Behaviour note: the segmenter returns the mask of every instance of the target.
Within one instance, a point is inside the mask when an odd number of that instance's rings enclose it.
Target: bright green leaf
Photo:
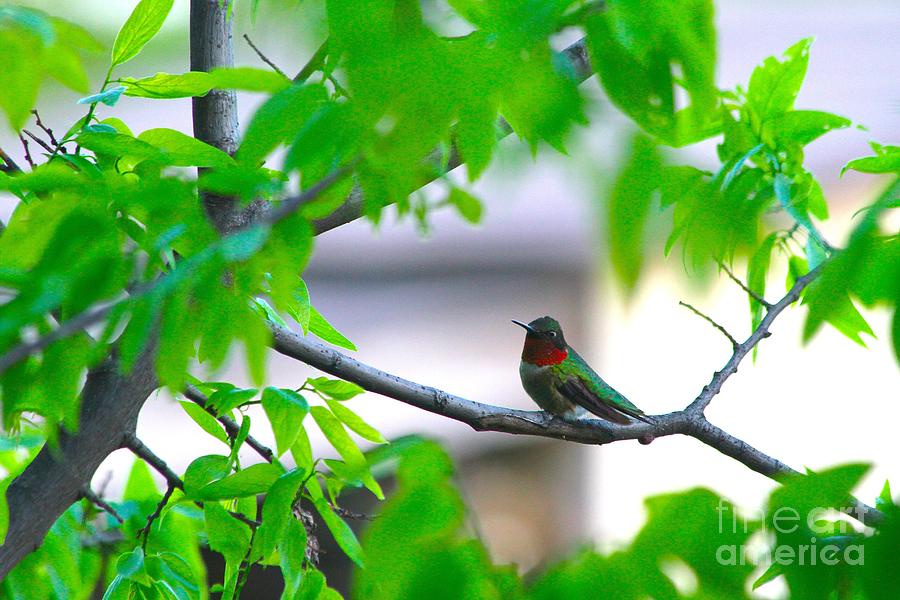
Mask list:
[[[481,222],[483,213],[483,204],[476,198],[464,190],[454,187],[451,190],[446,202],[455,207],[461,216],[468,222],[472,224],[477,224]]]
[[[310,305],[309,332],[327,342],[340,347],[355,351],[357,348],[350,340],[331,325],[319,312],[316,308]]]
[[[141,0],[135,8],[117,35],[112,50],[112,67],[121,64],[136,56],[142,49],[158,32],[173,6],[173,0]]]
[[[173,129],[159,128],[144,131],[136,138],[162,150],[167,154],[169,164],[176,166],[227,167],[234,165],[234,161],[229,155],[215,147]]]
[[[275,548],[285,533],[289,521],[295,519],[292,509],[295,497],[300,485],[306,477],[306,472],[301,469],[296,469],[283,474],[271,487],[266,496],[262,509],[262,525],[257,533],[258,543],[256,549],[261,557],[267,557]]]
[[[326,403],[333,413],[343,424],[366,440],[376,443],[387,443],[387,441],[377,430],[367,423],[353,411],[343,404],[334,400],[326,400]]]
[[[308,378],[306,383],[316,389],[318,392],[336,400],[347,400],[365,392],[364,388],[352,382],[324,377],[317,377],[315,378]]]
[[[792,109],[795,100],[805,77],[809,56],[809,49],[813,41],[810,37],[798,42],[785,51],[783,62],[774,57],[769,57],[753,71],[747,91],[747,104],[760,120],[784,113]]]
[[[187,401],[181,401],[180,404],[189,417],[203,430],[224,443],[231,444],[227,434],[220,423],[203,408],[193,402]]]
[[[258,463],[250,466],[226,477],[212,482],[194,491],[190,496],[202,500],[222,500],[256,495],[266,492],[284,471],[272,463]]]
[[[280,456],[293,445],[301,428],[303,420],[309,411],[309,405],[303,396],[296,391],[271,387],[263,389],[262,400],[262,405],[272,427],[276,441],[277,455]]]
[[[222,506],[215,502],[209,502],[204,505],[205,526],[210,549],[223,555],[227,563],[235,565],[239,564],[245,554],[251,538],[251,533],[249,527],[228,513]]]
[[[654,192],[658,188],[662,163],[654,143],[646,136],[638,134],[633,137],[631,152],[628,162],[616,181],[608,203],[608,230],[611,261],[617,278],[623,285],[628,293],[633,291],[640,276],[643,263],[644,245],[644,229]]]

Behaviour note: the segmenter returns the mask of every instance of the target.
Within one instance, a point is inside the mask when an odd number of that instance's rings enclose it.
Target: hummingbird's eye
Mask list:
[[[549,331],[548,334],[549,337],[556,337],[557,333],[554,331]]]

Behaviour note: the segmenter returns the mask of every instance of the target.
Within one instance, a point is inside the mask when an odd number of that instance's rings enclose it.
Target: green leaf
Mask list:
[[[203,430],[224,443],[230,445],[229,437],[220,423],[202,407],[189,401],[181,401],[180,404],[189,417]]]
[[[755,580],[752,586],[752,590],[755,590],[761,586],[773,580],[784,573],[784,566],[778,563],[772,563],[760,577]]]
[[[311,314],[311,308],[309,290],[304,280],[300,277],[294,296],[295,301],[293,305],[288,308],[288,312],[293,319],[299,324],[304,334],[308,333]]]
[[[262,395],[262,406],[271,424],[276,441],[277,455],[281,456],[293,445],[301,428],[304,417],[309,413],[309,405],[303,396],[294,390],[266,387]]]
[[[325,600],[320,594],[325,586],[325,577],[313,567],[304,569],[307,550],[307,532],[302,523],[295,519],[289,519],[278,543],[278,549],[279,563],[285,583],[284,597],[302,600],[310,599]]]
[[[497,106],[491,99],[481,97],[462,105],[456,129],[456,143],[460,154],[465,162],[469,181],[473,182],[481,175],[489,164],[497,141]]]
[[[259,463],[248,467],[224,478],[212,482],[194,491],[190,497],[202,500],[222,500],[257,495],[267,491],[283,472],[281,468],[271,463]]]
[[[809,50],[814,38],[804,38],[785,51],[783,62],[774,57],[769,57],[756,68],[751,76],[747,92],[747,105],[755,114],[760,121],[791,110],[804,79],[808,64]]]
[[[152,76],[140,79],[126,77],[119,80],[126,88],[124,95],[128,96],[160,99],[179,98],[198,96],[205,96],[212,88],[215,82],[209,73],[203,72],[190,72],[182,74],[172,74],[159,72]]]
[[[876,152],[876,156],[860,158],[852,160],[845,165],[841,170],[841,175],[848,170],[854,170],[866,173],[887,173],[889,172],[900,173],[900,146],[881,146],[874,144],[872,145]]]
[[[251,67],[237,67],[225,68],[221,67],[212,70],[210,74],[214,89],[235,89],[247,91],[264,92],[274,94],[282,91],[291,86],[291,81],[284,76],[270,70]]]
[[[262,524],[257,533],[258,544],[256,550],[261,558],[268,557],[285,534],[289,521],[294,519],[292,508],[298,489],[306,476],[306,472],[301,469],[294,469],[280,476],[267,493],[262,509]]]
[[[835,467],[819,472],[811,472],[805,475],[798,474],[784,479],[782,487],[776,488],[769,499],[768,511],[771,516],[781,507],[792,507],[805,515],[810,509],[841,508],[849,501],[851,492],[871,468],[868,464],[856,463]]]
[[[317,424],[329,442],[340,455],[356,477],[380,500],[384,497],[380,487],[369,471],[368,463],[360,450],[347,433],[340,421],[325,407],[315,406],[309,410]]]
[[[210,549],[223,555],[227,563],[231,565],[238,565],[243,557],[250,542],[251,532],[248,526],[229,514],[222,506],[215,502],[209,502],[204,505],[205,528]]]
[[[342,380],[334,379],[330,379],[326,377],[317,377],[315,378],[308,378],[306,382],[320,393],[336,400],[347,400],[365,392],[365,389],[354,383]]]
[[[840,116],[825,112],[806,110],[793,110],[788,112],[775,115],[764,122],[761,134],[764,140],[770,135],[774,142],[773,146],[784,146],[791,143],[796,143],[804,146],[830,131],[848,127],[852,124],[850,120]]]
[[[366,560],[366,568],[355,573],[353,590],[361,598],[443,597],[450,598],[525,598],[521,592],[499,590],[498,574],[480,543],[468,540],[462,530],[467,509],[451,483],[452,464],[445,451],[431,441],[408,445],[400,455],[400,466],[397,473],[398,488],[379,512],[379,517],[368,525],[362,539]],[[593,588],[589,593],[566,595],[564,591],[542,598],[598,598],[598,590],[616,588]],[[611,597],[625,598],[616,590]]]
[[[372,442],[381,444],[388,442],[377,430],[367,423],[353,411],[343,404],[334,400],[326,400],[326,403],[336,417],[347,427],[365,439]]]
[[[311,479],[306,488],[312,497],[314,506],[339,546],[343,551],[358,567],[363,568],[363,550],[353,531],[344,520],[334,513],[331,507],[323,496],[317,480]]]
[[[454,187],[451,190],[447,199],[447,203],[455,207],[459,214],[468,222],[472,224],[477,224],[481,222],[483,213],[483,205],[481,201],[462,189]]]
[[[350,340],[331,325],[321,314],[316,308],[310,305],[309,332],[327,342],[334,345],[354,351],[358,349]]]
[[[120,555],[116,563],[116,569],[117,575],[125,579],[144,585],[151,585],[151,580],[145,569],[144,558],[144,553],[142,547],[137,547],[132,551]]]
[[[9,508],[6,494],[9,484],[13,481],[13,477],[7,477],[0,481],[0,544],[4,543],[8,532],[9,520]]]
[[[608,203],[608,230],[611,261],[617,278],[629,293],[633,291],[640,276],[643,262],[644,246],[644,228],[654,193],[658,186],[662,162],[654,143],[644,135],[638,134],[632,138],[631,154],[626,165],[617,179]]]
[[[253,299],[255,306],[259,308],[260,314],[266,318],[270,322],[284,328],[287,328],[287,323],[275,309],[263,298],[257,297]]]
[[[325,89],[318,85],[294,85],[274,95],[259,108],[252,118],[236,155],[237,160],[245,164],[255,166],[259,163],[280,144],[290,141],[319,104],[327,99]]]
[[[162,128],[145,130],[136,138],[162,150],[167,154],[169,164],[176,166],[186,166],[215,167],[220,168],[232,166],[236,163],[228,154],[206,143],[172,129]]]
[[[217,68],[208,73],[201,71],[192,71],[181,74],[172,74],[161,72],[149,77],[138,79],[126,77],[119,80],[127,88],[124,95],[159,99],[198,97],[204,96],[212,89],[235,89],[256,92],[278,93],[289,87],[291,82],[281,75],[271,71],[250,67],[238,67],[234,68]]]
[[[269,232],[269,228],[259,225],[255,225],[238,231],[223,238],[219,246],[219,252],[223,259],[229,262],[237,262],[244,261],[252,257],[264,244],[268,238]]]
[[[159,493],[147,463],[140,459],[135,458],[124,489],[122,497],[124,501],[142,501],[150,499],[155,500],[159,498]]]
[[[237,433],[231,443],[231,450],[228,462],[229,468],[237,462],[238,454],[249,435],[251,424],[251,420],[250,416],[246,414],[241,414],[241,423]]]
[[[2,28],[0,32],[0,56],[4,56],[4,68],[0,70],[0,87],[3,91],[0,95],[0,107],[6,113],[9,124],[13,130],[18,131],[23,126],[30,115],[30,111],[35,105],[41,81],[43,48],[39,38],[16,28]]]
[[[896,507],[892,495],[889,480],[885,480],[885,482],[881,492],[876,499],[876,509],[883,511],[888,510],[889,507]]]
[[[298,468],[308,471],[312,470],[314,465],[310,440],[304,428],[299,428],[296,439],[290,450],[293,459]]]
[[[164,155],[162,151],[147,143],[127,135],[116,133],[88,132],[80,133],[77,139],[79,145],[96,153],[115,157],[130,156],[141,159],[163,160]]]
[[[802,225],[810,236],[817,237],[817,230],[811,221],[806,209],[805,198],[798,198],[796,192],[796,186],[792,184],[791,179],[782,173],[777,173],[774,178],[773,187],[775,195],[783,209],[800,225]]]
[[[868,334],[874,338],[875,334],[864,318],[846,293],[834,292],[827,299],[822,297],[825,289],[819,280],[810,285],[806,292],[805,303],[816,305],[816,310],[811,310],[804,327],[803,336],[804,343],[809,341],[818,330],[822,322],[826,321],[847,337],[861,346],[867,347],[860,334]]]
[[[674,146],[713,135],[720,129],[714,108],[718,94],[714,80],[716,44],[712,2],[705,0],[652,1],[622,0],[610,5],[604,13],[590,17],[587,25],[588,39],[594,67],[610,100],[633,119],[646,131]],[[675,77],[673,71],[676,65],[681,68],[681,77],[678,82],[688,93],[692,104],[682,111],[676,111]]]
[[[773,232],[766,237],[748,262],[747,275],[747,286],[761,298],[765,298],[766,286],[766,281],[770,263],[772,251],[777,240],[777,233]],[[755,329],[761,321],[763,306],[753,298],[749,297],[751,316],[751,328]]]
[[[189,465],[184,474],[183,480],[184,484],[184,492],[186,496],[193,497],[196,492],[211,482],[222,478],[228,475],[230,462],[228,456],[214,455],[206,455],[197,458]]]
[[[173,0],[141,0],[135,8],[117,35],[112,50],[112,67],[121,64],[136,56],[142,49],[158,32],[173,6]]]
[[[114,106],[126,90],[125,86],[116,86],[92,95],[81,98],[77,101],[77,104],[90,104],[101,103],[107,106]]]

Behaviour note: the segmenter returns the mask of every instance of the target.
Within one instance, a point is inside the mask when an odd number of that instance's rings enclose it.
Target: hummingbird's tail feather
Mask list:
[[[639,420],[650,425],[656,425],[657,421],[651,416],[647,415],[643,413],[637,413],[633,414],[630,414],[634,419]]]

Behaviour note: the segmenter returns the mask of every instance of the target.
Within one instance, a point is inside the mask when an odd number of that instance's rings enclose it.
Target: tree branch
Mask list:
[[[760,323],[747,339],[735,349],[731,357],[721,371],[716,372],[708,385],[704,387],[699,396],[687,407],[686,411],[692,413],[702,413],[712,400],[714,396],[718,394],[726,380],[737,371],[739,364],[750,351],[763,339],[771,335],[769,328],[777,316],[789,306],[798,300],[803,290],[821,274],[826,261],[802,277],[798,279],[786,295],[780,300],[769,308]]]
[[[754,300],[767,309],[771,309],[773,305],[767,301],[761,296],[751,289],[745,284],[726,266],[724,262],[719,262],[720,268],[725,271],[729,278],[743,290]]]
[[[255,45],[249,36],[245,33],[243,37],[247,43],[254,51],[260,59],[277,73],[287,79],[286,74],[272,61]]]
[[[83,391],[79,430],[75,435],[62,431],[58,448],[44,447],[27,467],[10,485],[7,492],[9,511],[9,527],[6,538],[0,549],[0,581],[26,555],[39,546],[52,524],[76,500],[103,460],[114,451],[122,447],[126,433],[134,431],[140,409],[144,401],[157,386],[153,361],[156,343],[151,343],[127,376],[122,374],[116,359],[110,358],[89,372]]]
[[[710,317],[699,310],[690,304],[679,300],[679,305],[683,306],[712,325],[716,329],[724,335],[728,339],[732,346],[733,350],[736,350],[740,345],[737,341],[725,328]]]
[[[124,447],[128,448],[131,452],[146,462],[166,479],[168,488],[176,488],[184,491],[184,484],[181,478],[158,456],[143,443],[134,433],[130,433],[125,437]],[[227,512],[239,520],[252,527],[258,527],[260,523],[240,513],[232,511]],[[204,506],[203,501],[193,500],[194,504],[201,508]],[[165,495],[161,504],[165,505],[166,496]],[[148,519],[147,527],[149,527],[151,519]],[[159,504],[157,508],[161,512]],[[167,492],[167,496],[172,494]],[[157,514],[155,510],[153,514]]]
[[[233,439],[238,435],[240,428],[237,422],[226,415],[218,415],[214,409],[209,406],[209,400],[202,392],[192,385],[188,385],[183,392],[184,396],[201,407],[220,422],[228,434]],[[270,463],[277,462],[277,458],[272,450],[257,440],[253,436],[247,435],[245,443],[255,451],[265,460]]]
[[[89,486],[85,486],[81,492],[83,498],[87,500],[100,509],[106,512],[116,520],[120,524],[124,523],[124,520],[115,508],[111,505],[98,494],[92,490]]]
[[[228,16],[233,0],[190,0],[190,70],[208,72],[217,67],[232,67],[234,63],[233,54],[232,21]],[[193,125],[194,137],[211,145],[232,156],[236,150],[239,136],[236,94],[235,90],[213,89],[203,97],[192,97]],[[236,198],[206,194],[203,200],[208,215],[218,230],[224,232],[232,228],[236,213]]]
[[[689,435],[755,471],[780,482],[797,472],[782,462],[769,456],[712,424],[705,417],[704,410],[747,353],[769,334],[769,326],[782,311],[799,298],[800,294],[821,272],[821,266],[800,278],[786,295],[768,311],[758,327],[743,344],[738,344],[725,368],[715,374],[712,381],[685,410],[654,417],[654,424],[637,422],[627,425],[619,425],[596,419],[568,421],[540,411],[526,411],[504,408],[473,401],[381,371],[354,359],[332,348],[278,325],[270,324],[274,350],[337,377],[355,383],[367,390],[405,403],[420,409],[465,423],[478,431],[491,431],[547,437],[586,444],[601,445],[624,440],[636,440],[648,444],[655,438],[678,434]],[[847,513],[870,526],[878,525],[884,516],[878,511],[853,498],[855,509]]]
[[[63,432],[57,450],[45,446],[8,488],[9,525],[6,537],[0,549],[0,581],[26,555],[39,546],[53,522],[77,499],[81,489],[87,484],[102,461],[123,444],[125,434],[134,432],[138,415],[146,399],[158,385],[155,373],[156,331],[146,349],[128,374],[123,374],[114,353],[100,366],[89,371],[83,391],[79,430],[75,435]],[[191,0],[191,69],[206,70],[219,66],[233,66],[231,24],[228,14],[230,0]],[[196,137],[228,152],[234,152],[237,136],[236,97],[233,92],[214,90],[205,97],[194,99],[194,124]],[[208,212],[221,231],[228,231],[231,219],[223,218],[234,203],[207,204]],[[28,163],[33,167],[26,140],[20,136]]]

